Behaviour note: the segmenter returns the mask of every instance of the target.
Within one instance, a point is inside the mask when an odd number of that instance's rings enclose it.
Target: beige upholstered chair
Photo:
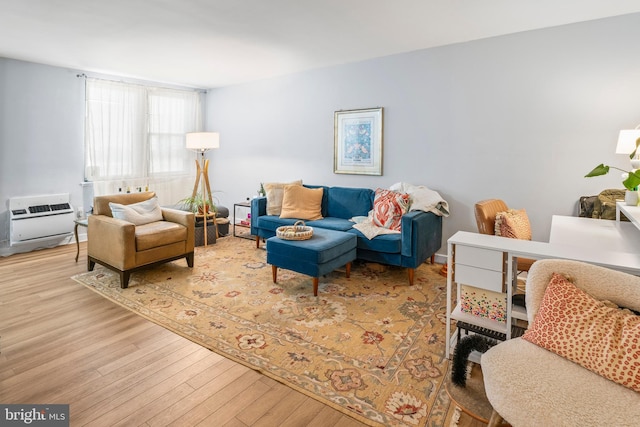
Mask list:
[[[498,425],[503,419],[515,427],[562,426],[636,426],[640,417],[640,393],[589,370],[581,365],[519,337],[502,342],[488,350],[481,358],[481,364],[486,395],[494,410],[490,425]],[[570,277],[575,286],[587,293],[596,300],[609,301],[620,306],[640,311],[640,277],[598,266],[570,260],[547,259],[536,261],[528,274],[526,287],[527,317],[531,328],[540,310],[545,292],[553,274],[557,273]],[[584,353],[603,349],[595,346],[593,340],[585,339]],[[610,352],[622,356],[628,353],[625,347],[619,348],[612,342]],[[595,325],[586,325],[583,329],[592,331],[592,337],[602,337]],[[576,317],[567,309],[568,319],[557,318],[558,322],[572,323]],[[608,325],[615,324],[622,331],[623,320],[612,321]],[[602,316],[595,315],[591,317],[602,320]],[[549,339],[559,338],[549,334]]]
[[[488,199],[486,200],[480,201],[475,204],[475,216],[479,233],[493,235],[495,234],[495,221],[497,213],[507,211],[509,208],[503,200],[497,199]],[[535,260],[524,258],[518,258],[517,265],[518,271],[529,271],[530,268],[534,261]]]
[[[94,197],[93,215],[88,217],[88,270],[92,271],[96,262],[119,273],[122,289],[127,287],[131,272],[158,264],[186,257],[188,267],[193,267],[194,257],[194,213],[162,208],[162,220],[142,225],[138,225],[113,217],[109,202],[125,205],[146,201],[156,196],[154,192],[147,192]]]

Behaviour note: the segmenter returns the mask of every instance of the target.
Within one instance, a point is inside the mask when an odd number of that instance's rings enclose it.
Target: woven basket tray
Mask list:
[[[295,222],[293,226],[281,226],[276,229],[276,237],[286,240],[305,240],[310,239],[313,235],[313,228],[305,225],[304,221],[300,220]]]

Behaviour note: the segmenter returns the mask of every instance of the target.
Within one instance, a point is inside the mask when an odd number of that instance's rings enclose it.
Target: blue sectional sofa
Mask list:
[[[357,259],[384,264],[408,268],[410,284],[413,284],[415,268],[430,258],[433,263],[435,252],[440,249],[442,237],[442,217],[431,212],[411,211],[402,216],[401,233],[380,235],[370,240],[359,231],[353,228],[354,222],[349,220],[354,217],[366,216],[373,207],[375,193],[373,189],[304,185],[309,188],[323,188],[323,194],[321,211],[323,219],[304,222],[308,226],[352,233],[357,236]],[[294,224],[296,219],[281,218],[276,215],[266,215],[267,197],[253,198],[251,205],[251,234],[256,236],[256,246],[259,247],[261,239],[266,239],[276,235],[276,229],[281,226]]]

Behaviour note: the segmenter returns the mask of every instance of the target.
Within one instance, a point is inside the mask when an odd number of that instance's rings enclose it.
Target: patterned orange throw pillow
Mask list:
[[[533,323],[523,336],[524,339],[566,358],[602,376],[636,391],[640,393],[640,317],[627,310],[617,308],[595,299],[577,287],[560,274],[554,273],[546,290],[538,313]]]
[[[408,210],[410,202],[410,195],[383,189],[377,189],[375,193],[373,212],[373,222],[376,226],[394,230],[400,231],[401,227],[401,218]]]

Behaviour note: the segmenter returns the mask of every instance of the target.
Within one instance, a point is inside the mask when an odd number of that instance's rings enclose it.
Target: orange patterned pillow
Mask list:
[[[401,229],[401,218],[408,210],[410,202],[410,197],[408,194],[396,192],[391,190],[377,189],[375,193],[373,212],[373,222],[376,226],[398,231]]]
[[[566,358],[600,375],[640,393],[640,317],[626,310],[608,306],[606,302],[596,300],[570,282],[562,275],[554,273],[546,290],[538,313],[533,323],[523,336],[524,339]]]
[[[531,240],[532,236],[529,220],[526,211],[523,209],[520,210],[510,209],[504,212],[500,212],[496,215],[495,226],[495,235],[505,237],[518,239]]]

